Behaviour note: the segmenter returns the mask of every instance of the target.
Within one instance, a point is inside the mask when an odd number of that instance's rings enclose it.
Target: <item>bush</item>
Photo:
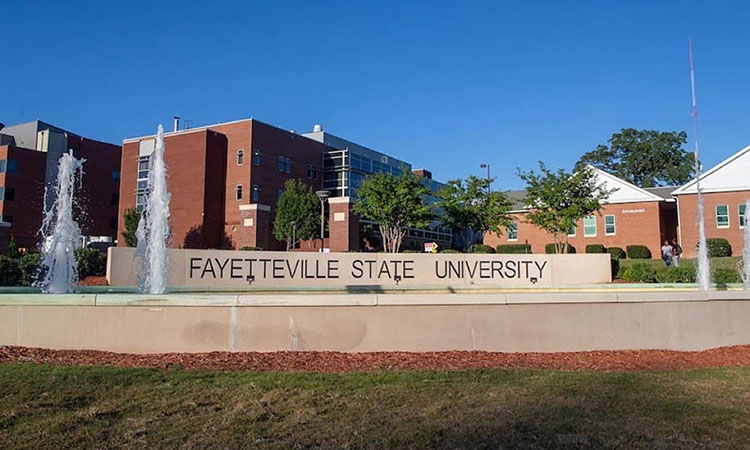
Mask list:
[[[495,253],[495,249],[492,246],[483,244],[475,244],[471,246],[470,246],[468,250],[468,253],[481,253],[485,254],[490,253]]]
[[[709,257],[727,257],[732,255],[732,249],[730,244],[727,239],[721,238],[708,238],[706,239],[708,254]]]
[[[696,280],[696,268],[692,265],[683,265],[679,267],[674,267],[674,266],[660,270],[657,274],[658,283],[694,283]]]
[[[620,259],[624,259],[626,258],[626,254],[625,252],[622,248],[618,247],[610,247],[606,250],[613,258]]]
[[[644,245],[626,245],[627,258],[632,259],[651,259],[652,255],[648,247]]]
[[[585,246],[585,253],[590,254],[597,254],[606,253],[606,248],[601,244],[590,244]]]
[[[637,263],[623,271],[623,277],[626,281],[630,282],[653,283],[657,281],[657,274],[655,269],[650,264],[644,263]]]
[[[501,244],[496,246],[496,253],[505,254],[522,254],[531,253],[531,249],[530,245],[526,244]]]
[[[737,283],[741,282],[741,278],[738,271],[727,267],[716,267],[712,272],[711,277],[712,281],[718,285],[725,285],[731,283]]]
[[[550,243],[545,245],[545,253],[548,254],[555,254],[556,252],[554,243]],[[567,253],[576,253],[576,249],[571,244],[567,244]]]
[[[0,286],[18,286],[21,282],[22,274],[17,259],[10,258],[6,256],[0,256]]]
[[[422,251],[413,249],[406,249],[401,252],[403,253],[423,253]]]
[[[443,249],[445,250],[441,250],[440,253],[453,254],[461,253],[458,250],[454,249]]]
[[[40,268],[41,256],[39,253],[25,253],[17,260],[21,274],[20,285],[25,286],[33,286],[42,280],[44,273]]]
[[[238,250],[245,251],[262,251],[263,249],[259,247],[249,246],[246,246],[242,247]]]
[[[75,255],[78,266],[78,278],[83,279],[88,276],[104,276],[106,273],[106,263],[107,259],[105,254],[96,249],[84,248],[75,249]]]

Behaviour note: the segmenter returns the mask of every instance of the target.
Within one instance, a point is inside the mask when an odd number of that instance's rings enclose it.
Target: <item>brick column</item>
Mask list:
[[[238,241],[236,244],[237,248],[248,246],[259,247],[265,250],[269,248],[270,242],[270,229],[271,225],[270,218],[270,206],[259,204],[243,204],[239,205],[240,215],[240,227],[238,231]]]
[[[353,203],[351,197],[334,197],[328,199],[329,205],[329,246],[332,251],[337,251],[342,252],[359,249],[359,217],[350,211]]]

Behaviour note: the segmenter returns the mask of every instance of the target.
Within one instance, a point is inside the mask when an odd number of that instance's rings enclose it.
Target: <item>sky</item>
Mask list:
[[[549,167],[570,169],[581,154],[598,146],[623,127],[689,132],[689,150],[693,150],[687,39],[694,38],[701,159],[708,168],[750,143],[750,2],[632,1],[471,2],[347,1],[145,2],[47,2],[6,0],[0,3],[2,69],[0,73],[0,122],[10,125],[38,118],[90,138],[116,143],[125,138],[154,133],[159,122],[169,128],[175,113],[198,126],[250,117],[301,133],[320,123],[327,131],[430,170],[440,181],[473,175],[487,176],[480,164],[489,163],[495,188],[514,189],[522,187],[516,171],[533,169],[541,159]]]

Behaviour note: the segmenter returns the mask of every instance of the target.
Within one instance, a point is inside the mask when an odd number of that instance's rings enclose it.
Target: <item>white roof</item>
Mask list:
[[[745,191],[750,190],[750,144],[718,164],[703,174],[700,178],[702,192],[714,192]],[[697,179],[694,179],[673,192],[673,195],[693,194],[697,194],[697,190],[696,185]]]
[[[600,186],[609,191],[615,189],[603,203],[604,204],[633,203],[636,202],[642,202],[665,201],[665,199],[644,189],[634,185],[624,180],[595,167],[588,166],[595,171],[597,178],[597,186]]]

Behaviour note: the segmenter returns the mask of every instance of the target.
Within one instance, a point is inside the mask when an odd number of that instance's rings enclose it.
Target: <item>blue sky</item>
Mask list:
[[[326,130],[429,169],[440,180],[485,173],[478,164],[489,161],[497,187],[519,188],[515,168],[530,169],[541,159],[550,166],[570,168],[579,156],[624,127],[691,131],[688,38],[694,38],[702,159],[708,168],[750,142],[750,5],[746,2],[420,2],[190,2],[174,2],[60,2],[4,1],[0,6],[3,23],[3,68],[0,72],[0,122],[11,124],[40,118],[92,138],[114,142],[153,132],[160,121],[167,127],[175,113],[192,120],[195,126],[250,117],[303,133],[319,122]]]

